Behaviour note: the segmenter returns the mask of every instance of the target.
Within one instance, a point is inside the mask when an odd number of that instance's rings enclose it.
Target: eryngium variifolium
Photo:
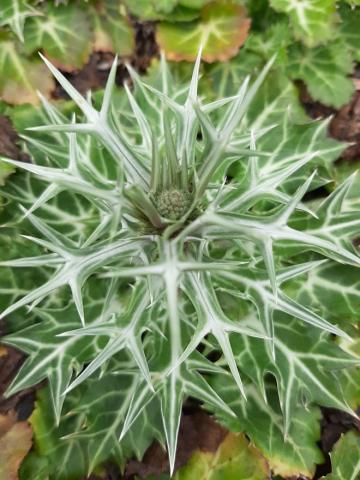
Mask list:
[[[360,260],[350,241],[359,233],[360,219],[358,212],[341,210],[352,180],[347,180],[312,211],[303,201],[304,194],[324,181],[315,169],[343,147],[324,144],[327,122],[314,122],[293,127],[285,111],[282,125],[271,125],[265,121],[272,105],[250,118],[247,113],[272,65],[271,60],[253,81],[246,77],[235,96],[210,102],[198,97],[199,54],[189,86],[175,87],[165,60],[160,60],[161,79],[156,87],[147,84],[129,67],[133,88],[125,87],[128,103],[120,110],[114,109],[113,92],[117,61],[113,63],[99,112],[89,98],[83,98],[53,65],[43,60],[83,114],[79,123],[67,119],[43,99],[49,124],[30,129],[37,132],[27,141],[45,154],[47,161],[23,163],[8,159],[4,161],[37,177],[45,186],[32,203],[25,192],[22,207],[22,220],[39,233],[26,239],[43,249],[43,254],[1,262],[21,275],[21,267],[40,269],[47,279],[43,284],[14,300],[0,317],[10,316],[15,310],[28,305],[38,323],[4,339],[31,354],[8,391],[8,395],[48,377],[55,416],[59,422],[65,395],[82,384],[108,374],[128,380],[114,418],[105,426],[97,448],[90,456],[90,471],[109,452],[117,449],[114,443],[125,441],[137,420],[154,401],[161,413],[162,432],[153,424],[148,425],[152,437],[165,440],[173,472],[182,404],[187,397],[193,397],[223,417],[234,415],[233,409],[211,385],[213,374],[231,376],[240,396],[245,397],[250,380],[265,395],[265,375],[270,372],[276,378],[287,437],[292,414],[303,394],[319,403],[350,411],[328,370],[354,364],[354,359],[334,345],[330,334],[347,337],[343,330],[285,292],[287,283],[306,277],[318,269],[337,262],[358,267]],[[56,202],[65,192],[86,203],[96,221],[91,231],[81,228],[81,213],[76,220],[63,216],[60,223],[81,232],[76,239],[47,219]],[[78,326],[51,308],[61,290],[78,312]],[[314,332],[299,344],[312,363],[305,367],[292,350],[297,332]],[[89,283],[104,292],[99,313],[93,314]],[[44,134],[67,144],[68,154],[58,154],[56,145],[42,140]],[[103,163],[105,149],[112,157]],[[103,392],[94,393],[94,402]]]

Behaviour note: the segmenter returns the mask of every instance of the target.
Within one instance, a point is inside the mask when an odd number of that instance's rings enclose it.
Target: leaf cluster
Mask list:
[[[121,3],[107,0],[87,2],[76,0],[68,4],[50,1],[45,2],[18,0],[4,0],[0,7],[0,93],[2,98],[11,104],[38,103],[37,89],[48,95],[54,90],[55,84],[49,72],[38,57],[38,52],[41,51],[64,71],[71,72],[81,68],[87,63],[92,52],[103,51],[128,56],[132,54],[135,42],[135,33]]]
[[[37,102],[36,89],[40,89],[45,94],[53,91],[54,83],[49,74],[36,56],[37,51],[43,51],[49,59],[64,71],[73,71],[82,67],[93,51],[112,52],[124,56],[133,54],[135,31],[130,19],[156,21],[156,39],[159,46],[165,52],[168,59],[178,61],[195,61],[198,48],[203,44],[203,59],[208,62],[231,60],[230,64],[220,64],[208,69],[217,77],[221,77],[221,87],[230,96],[233,81],[259,70],[275,52],[278,56],[274,68],[277,74],[292,82],[303,81],[312,98],[332,107],[338,108],[347,103],[355,90],[350,76],[360,58],[359,30],[360,26],[360,12],[356,2],[344,0],[315,0],[291,3],[280,0],[214,0],[199,0],[195,1],[181,0],[144,1],[120,0],[115,1],[101,0],[62,2],[41,2],[33,0],[4,0],[0,9],[0,66],[7,75],[0,75],[0,91],[3,98],[10,103]]]
[[[276,83],[282,88],[285,82],[289,81],[295,85],[300,81],[304,83],[312,98],[334,108],[339,108],[348,102],[354,92],[354,86],[351,75],[359,58],[359,43],[360,13],[359,7],[355,7],[342,2],[307,2],[309,13],[305,7],[302,16],[297,17],[287,6],[288,2],[252,2],[247,3],[248,15],[251,20],[250,34],[240,51],[227,64],[217,64],[207,69],[210,75],[214,77],[214,84],[222,90],[221,95],[226,94],[230,95],[235,92],[234,85],[247,74],[259,70],[273,54],[277,54],[277,59],[273,69]],[[319,10],[327,11],[325,5],[332,3],[331,9],[323,17],[319,14]],[[315,23],[312,22],[311,8],[314,8]],[[171,43],[167,37],[164,48]],[[298,100],[292,104],[298,107]],[[304,24],[300,29],[301,18]]]

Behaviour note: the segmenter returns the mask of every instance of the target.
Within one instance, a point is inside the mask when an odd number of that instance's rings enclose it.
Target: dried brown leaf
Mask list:
[[[10,412],[6,415],[0,415],[0,479],[5,480],[18,480],[18,470],[22,461],[30,449],[32,442],[32,432],[28,422],[17,422],[15,412]]]

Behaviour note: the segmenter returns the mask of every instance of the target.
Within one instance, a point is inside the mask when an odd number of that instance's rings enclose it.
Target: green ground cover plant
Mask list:
[[[157,22],[156,34],[159,45],[171,60],[181,60],[194,61],[200,44],[204,45],[203,60],[210,62],[232,60],[229,66],[224,66],[225,76],[229,71],[251,73],[255,67],[261,67],[277,51],[278,57],[274,68],[293,81],[301,80],[306,84],[313,98],[337,109],[350,100],[354,87],[348,76],[353,70],[355,62],[360,60],[360,47],[358,31],[360,16],[356,1],[319,0],[292,2],[277,0],[244,1],[238,0],[201,0],[193,2],[186,0],[153,1],[147,0],[114,2],[110,0],[76,0],[65,2],[29,0],[4,0],[0,12],[0,66],[7,73],[0,78],[0,94],[10,103],[38,103],[36,90],[40,89],[45,94],[49,94],[54,87],[53,79],[37,56],[39,50],[43,51],[53,63],[64,71],[73,71],[85,65],[93,51],[113,52],[123,56],[131,56],[135,47],[135,30],[132,22],[134,18]],[[214,68],[222,71],[223,63]],[[245,47],[239,54],[239,49],[245,42]],[[77,35],[77,29],[81,29],[81,37]]]

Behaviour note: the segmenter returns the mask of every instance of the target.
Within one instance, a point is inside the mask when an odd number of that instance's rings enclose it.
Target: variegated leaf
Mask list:
[[[219,479],[228,480],[233,480],[234,476],[237,480],[266,480],[270,474],[267,462],[253,445],[249,444],[244,435],[240,434],[228,434],[215,452],[203,452],[199,451],[195,452],[186,465],[180,469],[174,477],[175,480],[192,480],[195,476],[200,480],[215,480]]]
[[[95,28],[93,44],[94,51],[112,52],[122,56],[131,55],[135,47],[135,33],[128,20],[122,12],[120,4],[108,0],[100,6],[101,8],[100,12],[97,10],[94,11],[93,18]]]
[[[195,60],[199,47],[203,46],[203,59],[208,62],[213,62],[216,60],[226,60],[235,55],[245,40],[250,26],[250,21],[246,16],[244,7],[221,0],[215,3],[211,3],[202,9],[200,19],[188,24],[163,22],[159,24],[157,32],[157,39],[160,45],[164,50],[167,57],[171,60],[179,61],[184,60],[191,61]]]
[[[250,385],[246,385],[247,402],[240,398],[236,387],[230,379],[223,375],[215,375],[213,385],[216,391],[221,392],[225,399],[237,414],[236,418],[225,417],[222,413],[217,412],[217,416],[222,423],[233,432],[245,431],[255,445],[265,457],[274,473],[286,477],[296,477],[301,475],[311,478],[315,472],[316,464],[323,462],[323,456],[317,444],[320,437],[320,430],[319,426],[320,412],[317,407],[299,408],[294,411],[292,425],[286,437],[282,429],[282,416],[277,397],[276,386],[273,384],[267,387],[267,403],[257,389]],[[302,438],[300,443],[297,439]]]
[[[90,472],[106,458],[117,434],[122,442],[113,446],[123,459],[126,440],[153,402],[159,414],[144,438],[148,441],[156,433],[167,445],[171,474],[175,466],[178,433],[183,400],[193,396],[224,418],[246,418],[246,406],[241,398],[248,396],[250,412],[276,381],[284,422],[283,429],[274,403],[265,411],[278,440],[270,445],[259,435],[262,450],[275,456],[274,469],[286,475],[312,472],[319,453],[314,446],[316,426],[312,428],[305,446],[299,445],[292,421],[301,405],[316,403],[353,413],[341,390],[342,369],[358,366],[359,358],[337,346],[330,334],[349,340],[349,329],[340,324],[339,318],[305,304],[292,283],[330,262],[358,269],[360,258],[351,241],[358,235],[359,223],[357,208],[347,200],[355,177],[345,180],[321,203],[307,204],[307,192],[326,183],[332,164],[344,146],[326,138],[327,122],[294,123],[292,115],[281,115],[288,93],[272,92],[269,84],[256,104],[256,95],[275,62],[273,57],[253,82],[246,78],[235,95],[206,102],[198,92],[201,56],[199,52],[189,85],[177,86],[163,57],[159,64],[159,75],[152,75],[146,84],[129,65],[133,88],[113,100],[117,61],[113,64],[100,105],[76,91],[66,77],[45,58],[43,60],[82,113],[70,119],[44,100],[45,124],[27,131],[25,139],[39,161],[24,164],[7,158],[2,161],[27,172],[13,177],[2,190],[11,202],[5,223],[9,229],[16,221],[27,232],[26,241],[37,245],[41,253],[35,257],[22,251],[1,262],[1,268],[17,276],[26,268],[34,267],[35,274],[44,270],[46,278],[30,292],[15,292],[0,316],[9,316],[26,307],[46,318],[21,333],[13,332],[7,340],[31,353],[24,367],[25,385],[60,371],[64,374],[52,389],[58,419],[64,394],[75,401],[64,406],[65,420],[79,421],[68,438],[77,442],[89,435],[92,451],[87,459],[81,446],[73,442],[65,454],[79,453],[80,469]],[[124,382],[125,390],[113,395],[107,418],[88,406],[99,402],[103,414],[107,397],[93,394],[101,379],[116,376]],[[210,384],[220,376],[236,387],[235,409]],[[51,318],[66,311],[65,306],[78,314],[77,326]],[[281,435],[291,436],[291,446],[279,446]],[[86,403],[75,395],[90,388]],[[61,475],[69,477],[70,460]],[[255,438],[254,426],[249,423],[247,429]],[[92,316],[93,298],[99,311]],[[50,361],[50,372],[40,370]],[[50,344],[58,355],[53,359]],[[124,401],[119,411],[114,404]]]
[[[331,454],[332,472],[324,477],[320,477],[324,480],[356,480],[360,473],[360,438],[357,433],[350,431],[342,436],[335,445]]]
[[[330,39],[333,32],[333,28],[336,21],[336,4],[335,0],[301,0],[294,2],[290,2],[286,0],[271,0],[271,6],[278,11],[286,13],[289,15],[291,23],[295,36],[301,39],[306,45],[313,46],[326,40]]]
[[[0,27],[9,26],[12,31],[16,34],[20,41],[24,42],[24,37],[23,33],[25,21],[29,18],[37,16],[41,16],[41,12],[32,6],[28,1],[24,0],[3,0],[0,9]]]
[[[312,98],[328,105],[339,108],[349,101],[354,91],[354,87],[349,75],[353,70],[354,66],[352,53],[347,44],[340,39],[325,46],[321,46],[311,49],[306,49],[300,45],[294,45],[289,52],[290,59],[288,68],[289,76],[294,79],[299,79],[305,82]]]
[[[56,7],[47,1],[42,12],[43,16],[33,18],[28,21],[25,27],[24,33],[25,41],[24,45],[25,51],[29,54],[42,49],[51,60],[64,70],[70,71],[82,67],[88,59],[90,54],[91,40],[91,28],[89,16],[86,10],[74,3],[66,6],[60,6]],[[81,35],[77,34],[81,29]]]
[[[6,72],[6,75],[1,75],[0,80],[0,97],[10,104],[32,103],[36,105],[39,101],[36,90],[41,83],[43,95],[48,96],[55,86],[54,81],[38,59],[29,60],[20,53],[18,45],[12,39],[4,39],[0,40],[0,68],[2,72]]]

